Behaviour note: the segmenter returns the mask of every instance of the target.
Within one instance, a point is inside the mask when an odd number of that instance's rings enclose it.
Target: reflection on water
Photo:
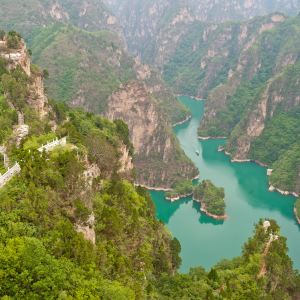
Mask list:
[[[269,193],[266,173],[266,169],[253,163],[231,163],[229,157],[217,150],[220,145],[224,145],[225,140],[218,140],[198,141],[197,136],[197,129],[204,110],[204,102],[198,102],[187,97],[181,97],[181,101],[191,109],[193,117],[188,123],[177,126],[175,132],[185,153],[191,158],[200,171],[201,179],[210,179],[214,184],[225,188],[226,211],[229,217],[226,221],[217,221],[201,213],[199,204],[188,198],[172,203],[165,200],[163,192],[150,192],[157,209],[157,217],[165,223],[174,236],[178,238],[181,243],[182,249],[181,255],[183,262],[181,271],[186,272],[192,267],[199,265],[209,268],[223,258],[230,258],[240,254],[242,245],[252,233],[254,224],[261,218],[274,218],[282,228],[282,232],[288,239],[289,253],[293,260],[296,268],[300,269],[300,229],[293,215],[294,196],[283,196],[278,193]],[[196,154],[197,149],[200,154]]]

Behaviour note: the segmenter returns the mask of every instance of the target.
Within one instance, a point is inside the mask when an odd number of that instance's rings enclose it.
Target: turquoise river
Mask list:
[[[193,202],[190,197],[173,203],[165,200],[163,192],[152,191],[151,195],[156,207],[158,219],[164,222],[172,234],[180,241],[182,249],[181,254],[182,261],[181,272],[188,272],[189,268],[201,265],[208,269],[224,258],[228,259],[241,254],[242,246],[252,234],[256,222],[261,218],[271,218],[276,220],[281,227],[281,232],[287,239],[289,254],[293,261],[295,268],[300,269],[300,228],[293,215],[294,196],[284,196],[276,192],[268,192],[268,179],[266,173],[266,168],[261,167],[254,163],[231,163],[230,158],[223,153],[216,150],[227,141],[219,140],[198,141],[197,136],[197,129],[203,114],[205,101],[195,101],[188,97],[180,97],[180,100],[192,111],[192,119],[186,123],[175,127],[175,132],[180,142],[182,148],[199,169],[200,173],[200,179],[210,179],[216,185],[225,188],[226,211],[229,217],[226,221],[216,221],[206,216],[200,212],[198,203]],[[197,150],[201,152],[199,156],[195,155]]]

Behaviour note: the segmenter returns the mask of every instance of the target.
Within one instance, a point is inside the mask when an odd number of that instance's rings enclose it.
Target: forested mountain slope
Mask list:
[[[108,103],[116,98],[112,95],[126,91],[126,85],[136,85],[143,86],[143,92],[147,100],[146,104],[132,93],[129,100],[134,102],[138,109],[124,110],[118,117],[133,123],[138,120],[142,134],[130,126],[130,135],[134,143],[138,140],[142,139],[144,147],[135,144],[136,152],[137,182],[148,186],[168,188],[177,180],[196,177],[197,173],[195,168],[180,148],[171,128],[173,124],[186,118],[188,113],[173,94],[165,85],[159,75],[148,67],[142,65],[127,54],[115,19],[100,1],[38,1],[22,4],[15,0],[10,2],[0,1],[1,7],[7,9],[0,22],[5,28],[13,29],[18,28],[24,34],[33,53],[33,61],[49,71],[50,76],[46,81],[46,86],[50,97],[84,108],[88,111],[105,115],[112,114],[111,109],[115,103]],[[160,124],[151,124],[143,117],[147,115],[147,105],[151,105],[155,119]]]

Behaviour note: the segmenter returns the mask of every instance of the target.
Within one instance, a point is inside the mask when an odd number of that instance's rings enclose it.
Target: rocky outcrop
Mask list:
[[[122,144],[120,148],[120,151],[121,155],[119,159],[120,165],[119,172],[122,173],[128,173],[132,171],[134,167],[133,162],[132,156],[131,156],[127,147],[125,146],[127,145]]]
[[[137,169],[137,183],[143,185],[167,188],[178,178],[192,178],[197,174],[196,170],[185,156],[180,148],[176,139],[169,128],[170,124],[167,123],[168,118],[161,113],[157,103],[152,97],[145,84],[138,82],[133,82],[121,87],[119,91],[113,94],[108,101],[108,111],[106,116],[111,119],[123,119],[128,125],[132,141],[135,151],[134,163]]]
[[[31,76],[31,64],[29,55],[27,51],[26,46],[23,40],[21,41],[18,49],[11,49],[7,47],[7,43],[5,39],[4,41],[1,42],[0,47],[0,57],[4,58],[7,62],[7,68],[10,70],[14,69],[18,66],[20,66],[29,77]]]
[[[41,73],[35,73],[37,74],[32,74],[31,79],[30,91],[30,95],[27,100],[27,102],[30,106],[32,108],[36,111],[41,119],[43,119],[48,115],[50,111],[48,101],[47,95],[45,93],[43,77]]]

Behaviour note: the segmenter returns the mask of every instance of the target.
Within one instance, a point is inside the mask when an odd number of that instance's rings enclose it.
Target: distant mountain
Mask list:
[[[288,15],[296,15],[300,10],[300,0],[294,0],[216,0],[166,0],[162,1],[156,0],[152,1],[148,0],[103,0],[106,5],[113,11],[118,18],[124,30],[125,35],[129,48],[133,53],[138,54],[147,62],[153,62],[160,47],[165,47],[159,41],[164,32],[168,27],[173,33],[173,38],[176,39],[179,33],[177,30],[172,30],[173,26],[179,23],[188,23],[193,20],[211,23],[220,23],[226,21],[238,21],[252,18],[256,16],[261,16],[269,14],[273,12],[281,12]]]
[[[120,32],[120,28],[117,19],[110,13],[101,0],[51,0],[47,1],[43,0],[30,0],[26,1],[18,0],[0,0],[0,27],[10,30],[13,29],[21,32],[26,38],[35,28],[50,25],[57,22],[68,24],[90,31],[97,31],[101,29],[108,29],[116,32]]]

